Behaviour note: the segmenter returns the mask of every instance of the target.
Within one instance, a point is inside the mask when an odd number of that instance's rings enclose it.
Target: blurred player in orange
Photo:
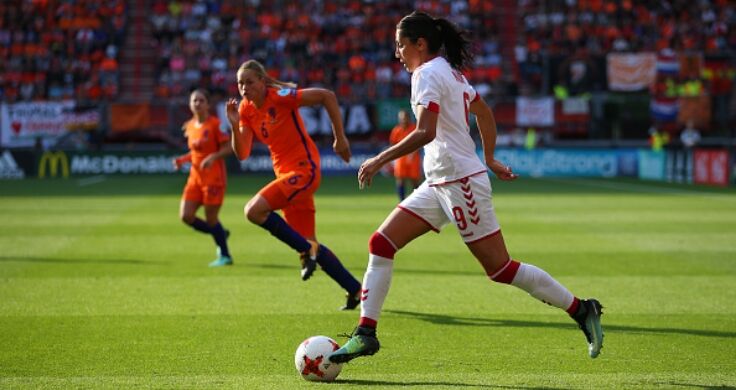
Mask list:
[[[232,152],[229,145],[230,136],[220,130],[220,120],[215,116],[210,115],[209,95],[204,89],[196,89],[191,93],[189,104],[193,117],[183,125],[183,132],[186,137],[190,152],[177,158],[173,162],[176,169],[180,169],[184,163],[192,163],[188,179],[184,189],[180,205],[180,217],[182,221],[198,231],[212,235],[217,247],[217,259],[210,263],[212,267],[229,265],[233,263],[227,244],[227,237],[229,233],[219,221],[218,214],[223,202],[226,185],[226,171],[224,158]],[[204,206],[206,222],[195,215],[200,206]]]
[[[402,200],[406,197],[406,188],[409,183],[412,185],[411,190],[415,189],[419,186],[421,173],[421,161],[420,150],[414,152],[403,156],[395,160],[393,170],[396,181],[396,187],[399,198]],[[389,144],[394,145],[398,143],[411,133],[415,128],[415,124],[411,122],[407,110],[401,109],[398,113],[398,124],[391,130]]]
[[[232,145],[236,155],[242,161],[249,157],[254,136],[269,148],[276,178],[257,193],[245,206],[245,215],[248,220],[270,232],[274,236],[300,253],[302,281],[309,279],[318,265],[347,292],[347,301],[342,310],[355,308],[360,302],[360,282],[346,270],[338,258],[325,246],[317,242],[315,228],[315,216],[314,195],[320,184],[320,157],[317,147],[307,133],[298,110],[300,106],[323,105],[327,111],[332,123],[335,140],[333,146],[335,153],[348,163],[351,156],[350,145],[345,135],[336,96],[332,91],[319,88],[296,89],[296,85],[273,79],[259,62],[251,59],[241,65],[237,73],[238,90],[243,98],[239,105],[236,99],[230,99],[227,103],[227,116],[233,130]],[[278,215],[274,210],[282,210],[284,218]]]

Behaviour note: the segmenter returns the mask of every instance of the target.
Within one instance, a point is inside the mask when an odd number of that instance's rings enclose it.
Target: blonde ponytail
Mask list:
[[[297,84],[291,82],[287,82],[275,79],[268,74],[262,64],[256,60],[248,60],[242,64],[238,70],[238,74],[246,70],[250,70],[256,73],[260,78],[264,80],[267,86],[281,89],[290,88],[296,88]]]

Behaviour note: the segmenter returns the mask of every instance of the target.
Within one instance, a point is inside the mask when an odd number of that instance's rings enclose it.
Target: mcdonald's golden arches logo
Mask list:
[[[46,177],[46,171],[48,166],[49,176],[51,177],[55,177],[60,173],[64,178],[68,178],[69,174],[69,163],[67,155],[62,151],[57,151],[55,152],[44,152],[39,161],[38,170],[38,177],[42,178]]]

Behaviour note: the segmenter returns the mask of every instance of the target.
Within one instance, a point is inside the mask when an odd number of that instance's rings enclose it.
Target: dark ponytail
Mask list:
[[[397,27],[400,32],[400,36],[408,38],[412,43],[416,43],[419,38],[424,38],[428,44],[428,49],[431,54],[440,54],[441,49],[444,49],[444,56],[453,68],[459,70],[463,70],[472,62],[473,54],[470,49],[471,43],[466,37],[466,32],[445,18],[434,18],[423,12],[416,11],[402,18]]]

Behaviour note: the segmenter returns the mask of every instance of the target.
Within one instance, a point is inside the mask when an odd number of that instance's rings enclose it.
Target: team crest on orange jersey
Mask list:
[[[277,91],[277,95],[284,97],[290,95],[288,94],[293,94],[297,92],[293,89],[289,88],[283,88]]]

